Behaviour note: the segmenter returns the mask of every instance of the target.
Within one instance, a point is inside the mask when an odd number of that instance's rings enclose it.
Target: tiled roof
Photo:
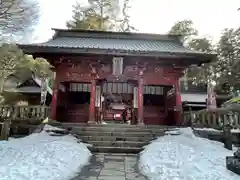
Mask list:
[[[9,76],[6,80],[4,84],[4,91],[11,92],[20,92],[31,93],[36,92],[36,93],[40,92],[39,89],[41,90],[41,81],[38,77],[34,77],[31,71],[27,71],[26,70],[22,71],[18,71],[15,73]],[[32,80],[38,85],[38,87],[33,85],[34,86],[28,86],[30,85],[25,86],[24,83],[27,81],[29,81]],[[48,93],[52,95],[52,91],[51,86],[50,88],[48,84],[47,89]]]
[[[90,49],[112,50],[128,51],[139,52],[164,52],[185,53],[198,53],[200,52],[193,51],[188,49],[184,47],[179,43],[172,41],[168,41],[154,40],[126,39],[122,39],[104,38],[74,37],[57,37],[56,39],[52,39],[44,43],[35,44],[36,46],[41,47],[47,47],[68,48]]]
[[[87,54],[101,54],[131,56],[135,56],[135,55],[156,57],[169,58],[184,58],[194,60],[201,62],[209,62],[215,58],[215,54],[208,54],[191,50],[184,47],[181,42],[179,35],[168,35],[151,34],[137,33],[115,32],[98,31],[80,30],[63,30],[55,29],[55,34],[53,38],[47,42],[34,44],[19,44],[19,46],[24,52],[28,54],[49,53],[54,53]]]

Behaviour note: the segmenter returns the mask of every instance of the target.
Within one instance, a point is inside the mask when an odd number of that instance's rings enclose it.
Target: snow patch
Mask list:
[[[78,139],[70,135],[60,136],[50,136],[47,132],[43,131],[40,133],[35,133],[23,138],[13,139],[8,140],[10,141],[0,141],[0,179],[3,180],[68,180],[76,175],[76,174],[84,165],[88,164],[89,158],[91,157],[91,153],[83,143],[78,143]],[[44,128],[44,130],[48,129],[55,129],[47,124]]]
[[[222,132],[222,130],[219,130],[211,128],[194,128],[194,130],[203,131],[207,131],[210,132],[208,131],[213,132]],[[240,133],[240,129],[231,129],[231,132],[234,133]]]
[[[193,133],[191,128],[182,128],[177,131],[179,131],[180,135],[167,135],[159,138],[147,146],[145,148],[141,153],[139,167],[144,175],[145,175],[151,180],[201,180],[205,179],[214,180],[239,180],[239,176],[226,169],[226,163],[225,165],[226,156],[232,156],[234,151],[230,151],[224,148],[222,143],[208,140],[208,139],[197,137]]]
[[[216,129],[210,128],[194,128],[194,130],[203,131],[208,131],[221,132],[221,131]]]
[[[166,130],[165,135],[180,135],[181,134],[180,129],[174,129],[172,130],[167,131]]]
[[[43,130],[44,131],[58,130],[64,130],[64,129],[56,127],[51,126],[47,124],[45,124]]]
[[[234,133],[240,133],[240,129],[232,129],[231,132]]]

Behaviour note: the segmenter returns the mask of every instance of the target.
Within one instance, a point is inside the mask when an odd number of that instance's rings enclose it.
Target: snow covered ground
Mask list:
[[[68,180],[76,175],[77,172],[79,172],[80,168],[87,164],[91,155],[90,151],[86,147],[83,143],[78,143],[76,138],[70,135],[62,136],[50,136],[47,132],[43,131],[40,133],[36,133],[26,137],[18,139],[11,139],[8,141],[0,141],[0,180]],[[53,127],[47,126],[43,130],[51,129]]]
[[[197,137],[193,134],[191,128],[181,128],[178,133],[174,132],[167,135],[159,138],[146,147],[141,153],[139,166],[143,174],[147,176],[151,180],[239,180],[240,176],[226,169],[226,164],[225,162],[226,156],[232,156],[234,151],[230,151],[224,148],[222,143],[208,140],[203,138]]]

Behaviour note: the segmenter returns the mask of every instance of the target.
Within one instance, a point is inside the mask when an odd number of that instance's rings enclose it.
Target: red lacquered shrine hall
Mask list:
[[[127,117],[131,124],[172,125],[181,125],[181,97],[179,91],[179,79],[183,74],[184,69],[194,64],[197,65],[211,61],[216,55],[197,52],[184,47],[180,40],[180,36],[176,35],[165,35],[134,33],[113,32],[55,29],[55,35],[47,42],[35,44],[22,44],[18,46],[27,54],[31,54],[34,58],[39,57],[47,59],[54,67],[55,75],[51,108],[51,114],[52,118],[62,122],[89,123],[93,123],[101,121],[121,122],[124,109],[128,107],[128,113]]]

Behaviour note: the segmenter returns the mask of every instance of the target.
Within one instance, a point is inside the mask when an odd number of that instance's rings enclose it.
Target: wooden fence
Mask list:
[[[0,108],[0,139],[5,140],[7,140],[9,135],[10,127],[14,127],[17,126],[22,123],[26,125],[33,124],[40,124],[42,120],[43,120],[50,115],[50,108],[46,106],[17,106],[1,105]]]
[[[222,129],[224,126],[229,124],[230,125],[235,129],[240,128],[240,111],[223,109],[224,108],[218,108],[217,110],[211,111],[204,110],[193,112],[184,112],[183,115],[183,125],[189,125],[197,127],[202,127],[218,129]]]
[[[0,116],[3,118],[9,116],[12,121],[17,120],[27,121],[30,120],[42,120],[50,115],[50,108],[47,106],[13,106],[3,105],[1,106],[0,107]]]

